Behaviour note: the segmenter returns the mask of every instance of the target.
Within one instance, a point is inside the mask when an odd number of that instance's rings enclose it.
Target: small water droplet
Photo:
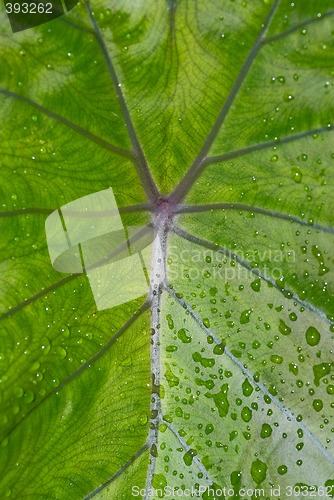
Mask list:
[[[193,460],[193,458],[196,454],[195,450],[190,449],[190,450],[185,453],[183,457],[184,463],[188,466],[190,466],[192,464]]]
[[[297,167],[293,167],[291,172],[292,178],[296,183],[301,183],[302,181],[302,174],[301,170]]]
[[[242,390],[243,394],[245,397],[249,397],[253,392],[254,388],[253,387],[250,383],[248,379],[246,378],[243,383],[242,386]]]
[[[283,475],[287,473],[288,469],[286,465],[282,465],[278,467],[277,470],[280,475]]]
[[[41,342],[41,347],[43,354],[47,355],[50,351],[51,347],[51,343],[48,338],[45,337]]]

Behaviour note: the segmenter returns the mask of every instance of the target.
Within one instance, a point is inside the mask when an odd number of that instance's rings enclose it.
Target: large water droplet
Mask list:
[[[252,416],[252,410],[247,406],[243,408],[241,412],[241,417],[245,422],[249,422],[251,420]]]
[[[193,458],[196,454],[195,450],[190,449],[190,450],[185,453],[183,457],[184,463],[188,466],[190,466],[192,464],[193,460]]]
[[[271,436],[272,432],[272,428],[269,424],[265,423],[262,426],[261,433],[262,434],[260,434],[262,438],[267,438]]]
[[[320,341],[321,336],[317,329],[312,326],[310,326],[307,330],[305,335],[307,343],[311,346],[316,346]]]
[[[242,389],[243,395],[247,397],[251,395],[254,389],[253,387],[248,380],[249,379],[245,379],[242,385]]]
[[[251,468],[251,475],[255,483],[259,484],[265,480],[266,478],[267,469],[267,465],[263,462],[261,460],[257,459],[252,463]]]

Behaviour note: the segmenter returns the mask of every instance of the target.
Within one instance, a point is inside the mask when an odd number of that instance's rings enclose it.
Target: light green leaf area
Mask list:
[[[0,14],[1,259],[0,376],[0,497],[21,500],[66,500],[199,497],[205,499],[284,499],[301,491],[317,498],[334,497],[334,372],[333,340],[334,336],[334,138],[333,3],[328,0],[189,1],[181,0],[82,1],[65,17],[13,35],[3,8]],[[45,229],[46,217],[67,203],[112,187],[124,227],[148,226],[156,231],[147,294],[109,309],[97,310],[88,274],[64,274],[52,268]],[[95,258],[104,251],[104,238]]]

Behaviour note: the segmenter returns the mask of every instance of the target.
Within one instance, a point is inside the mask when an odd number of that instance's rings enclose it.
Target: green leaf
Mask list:
[[[333,449],[334,216],[333,61],[333,2],[272,0],[248,1],[115,0],[79,4],[66,16],[32,29],[12,34],[3,11],[0,31],[1,199],[0,438],[1,498],[52,500],[180,497],[192,495],[204,498],[282,498],[307,492],[320,496],[334,496]],[[60,226],[58,236],[67,227],[64,212],[71,202],[107,195],[111,187],[129,245],[116,247],[117,237],[91,226],[86,236],[93,237],[96,261],[87,266],[84,241],[76,241],[85,272],[58,272],[50,260],[50,221]],[[91,277],[95,268],[107,294],[116,294],[129,282],[134,295],[113,307],[101,306]],[[125,251],[138,258],[148,281],[147,294],[137,293],[133,266],[127,268],[122,282]],[[154,242],[140,244],[141,235],[154,229]],[[121,274],[120,284],[108,276],[114,268]],[[145,259],[145,247],[152,251],[152,267]],[[131,233],[133,226],[144,227],[143,233]]]

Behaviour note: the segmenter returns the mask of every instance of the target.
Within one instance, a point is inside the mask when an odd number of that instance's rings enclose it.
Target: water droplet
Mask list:
[[[189,330],[185,328],[183,328],[178,331],[178,338],[184,343],[190,343],[192,339],[191,336],[187,336],[187,333],[189,333]]]
[[[35,396],[33,392],[30,390],[26,391],[26,392],[24,396],[24,401],[29,404],[33,402],[35,400]]]
[[[258,278],[254,280],[251,284],[251,288],[255,291],[257,292],[260,291],[261,286],[261,282],[260,278]]]
[[[204,318],[203,321],[203,323],[206,328],[210,328],[210,320],[208,318]]]
[[[277,355],[272,355],[271,354],[270,359],[272,362],[272,363],[277,364],[281,364],[283,362],[283,358],[281,356]]]
[[[179,378],[173,373],[169,364],[165,362],[166,368],[165,376],[169,386],[171,388],[178,385],[179,383]]]
[[[24,391],[22,387],[17,386],[14,390],[14,394],[15,398],[19,398],[18,399],[22,397],[24,393]]]
[[[153,488],[158,489],[164,490],[164,489],[167,485],[167,481],[164,475],[162,474],[154,474],[153,478],[152,483]]]
[[[252,416],[252,410],[247,406],[243,408],[241,412],[241,417],[245,422],[249,422],[251,420]]]
[[[278,467],[277,470],[280,475],[283,475],[287,473],[288,469],[286,465],[282,465]]]
[[[296,364],[292,363],[290,363],[289,366],[289,372],[293,373],[296,377],[298,374],[298,366]]]
[[[321,336],[317,329],[312,326],[310,326],[307,330],[305,335],[307,343],[311,346],[316,346],[320,341]]]
[[[272,432],[272,428],[269,424],[265,423],[262,425],[261,434],[261,438],[267,438],[271,436]]]
[[[167,314],[166,319],[167,319],[168,327],[172,330],[174,327],[174,323],[172,318],[170,314]]]
[[[9,438],[7,437],[3,439],[0,446],[3,448],[7,447],[9,442]],[[3,422],[6,423],[8,422]]]
[[[221,344],[216,345],[213,350],[213,353],[216,355],[220,355],[224,353],[225,347],[225,343],[221,343]]]
[[[51,348],[51,344],[48,338],[45,337],[41,342],[41,348],[44,355],[45,353],[45,355],[49,353]]]
[[[12,407],[12,411],[14,415],[18,415],[18,414],[20,411],[20,406],[18,404],[14,404]]]
[[[256,484],[260,484],[262,482],[266,479],[267,467],[267,465],[263,462],[258,459],[252,463],[251,468],[251,475]]]
[[[252,312],[252,309],[248,309],[250,310],[245,310],[241,313],[240,318],[240,322],[241,324],[245,324],[249,322],[250,320],[250,316]]]
[[[203,358],[199,352],[194,352],[192,355],[192,357],[195,362],[199,362],[203,367],[208,368],[206,367],[211,367],[215,365],[215,360],[212,358]]]
[[[248,379],[245,379],[242,385],[242,390],[243,394],[245,397],[249,397],[252,393],[254,389],[252,385],[250,383]]]
[[[280,319],[279,322],[279,332],[283,335],[289,335],[291,333],[291,329],[284,321]]]
[[[297,183],[301,183],[302,179],[302,174],[301,170],[297,167],[293,167],[291,172],[292,174],[292,179]]]
[[[207,424],[205,430],[205,434],[208,435],[213,432],[214,428],[215,427],[211,424]]]
[[[293,312],[289,314],[289,319],[292,321],[296,321],[298,317],[297,317],[296,313]]]
[[[323,403],[322,400],[318,399],[315,399],[312,404],[313,407],[315,411],[319,412],[321,411],[323,407]]]
[[[188,466],[190,466],[192,464],[193,460],[193,458],[196,454],[195,450],[190,449],[190,450],[185,453],[183,457],[184,463]]]
[[[204,395],[208,398],[212,398],[214,401],[219,413],[220,417],[224,417],[228,414],[229,408],[229,404],[227,396],[228,396],[228,384],[223,384],[219,393],[215,394],[207,393]]]
[[[147,414],[142,414],[139,419],[138,422],[139,424],[143,426],[144,425],[148,422],[148,418]]]

